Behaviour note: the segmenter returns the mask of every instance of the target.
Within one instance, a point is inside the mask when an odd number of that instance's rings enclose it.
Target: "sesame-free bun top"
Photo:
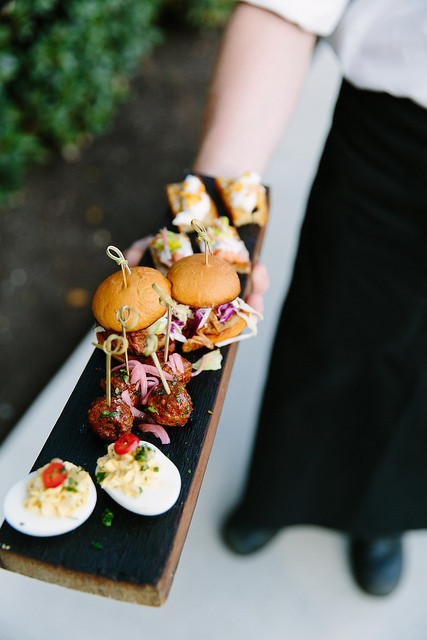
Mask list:
[[[161,272],[151,267],[137,266],[130,269],[131,273],[126,272],[127,287],[125,287],[121,269],[109,276],[100,284],[95,293],[92,302],[92,311],[97,321],[103,328],[121,332],[122,328],[116,317],[115,310],[119,310],[122,305],[127,305],[135,309],[138,315],[137,324],[130,330],[134,331],[146,328],[164,315],[166,308],[160,304],[158,295],[152,287],[153,282],[157,284],[165,295],[171,295],[171,284]]]
[[[205,256],[202,252],[178,260],[170,269],[167,276],[172,285],[172,298],[180,303],[196,307],[212,307],[229,302],[237,297],[240,293],[241,287],[239,278],[233,267],[223,260],[213,255],[208,256],[208,264],[205,264]]]

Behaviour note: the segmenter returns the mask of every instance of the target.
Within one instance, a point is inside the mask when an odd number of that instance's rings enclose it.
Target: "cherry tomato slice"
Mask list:
[[[54,488],[60,486],[65,480],[67,476],[67,472],[63,463],[61,462],[52,462],[43,470],[42,476],[43,482],[46,488]]]
[[[140,439],[135,435],[131,433],[127,433],[120,436],[114,445],[114,450],[117,455],[123,455],[129,453],[133,451],[138,447]]]

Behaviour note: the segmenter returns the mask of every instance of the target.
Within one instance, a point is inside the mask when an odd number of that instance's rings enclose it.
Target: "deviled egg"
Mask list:
[[[152,516],[162,514],[171,508],[178,499],[181,488],[181,477],[179,471],[172,461],[168,458],[153,444],[140,440],[133,433],[122,435],[116,442],[109,444],[106,455],[98,459],[96,471],[97,482],[118,504],[132,512],[142,515]]]
[[[28,535],[40,537],[46,537],[64,534],[75,529],[88,519],[95,507],[97,496],[95,486],[89,474],[83,469],[70,462],[55,458],[49,463],[20,480],[9,490],[4,501],[3,510],[6,521],[17,530]]]

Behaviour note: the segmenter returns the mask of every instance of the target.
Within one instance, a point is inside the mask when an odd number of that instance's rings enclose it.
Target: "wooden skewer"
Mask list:
[[[167,318],[166,337],[164,353],[164,363],[165,365],[168,359],[168,355],[170,338],[170,334],[172,315],[172,309],[169,305],[167,308]]]
[[[167,323],[165,339],[166,338],[165,344],[164,355],[164,363],[166,363],[168,359],[168,355],[170,338],[170,332],[172,317],[172,310],[174,306],[174,301],[169,295],[165,294],[157,284],[153,282],[152,286],[154,290],[159,296],[159,303],[167,308]]]
[[[111,357],[114,355],[122,355],[128,348],[128,340],[116,334],[111,334],[104,342],[101,347],[106,354],[106,391],[107,405],[111,406]],[[116,346],[113,346],[114,341],[117,341]]]
[[[146,356],[151,356],[165,390],[168,395],[170,394],[170,388],[167,382],[162,369],[156,353],[158,346],[158,341],[157,337],[153,334],[149,334],[147,337],[143,354]]]
[[[211,241],[207,232],[206,228],[200,221],[196,219],[192,219],[191,224],[198,236],[199,241],[203,241],[205,246],[205,265],[208,265],[208,254],[212,254],[211,245]]]
[[[107,255],[117,263],[117,265],[121,267],[124,283],[124,287],[127,288],[126,270],[130,276],[131,272],[128,263],[123,254],[118,248],[112,245],[109,245],[106,250]]]
[[[115,310],[116,317],[118,321],[121,325],[123,334],[123,339],[127,341],[126,334],[126,330],[132,330],[136,325],[138,321],[138,315],[135,309],[127,305],[122,305],[119,310]],[[127,375],[129,375],[128,349],[126,349],[125,354],[125,359]]]

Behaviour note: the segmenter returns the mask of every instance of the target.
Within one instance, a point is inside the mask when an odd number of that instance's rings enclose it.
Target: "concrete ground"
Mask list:
[[[372,598],[359,591],[348,573],[345,538],[339,533],[314,527],[294,527],[283,531],[268,547],[249,558],[236,557],[223,546],[218,535],[219,523],[238,497],[243,480],[254,433],[255,419],[273,333],[282,296],[287,288],[304,202],[328,123],[340,75],[328,49],[320,49],[313,65],[297,114],[266,175],[266,182],[272,186],[272,213],[262,256],[270,271],[272,283],[266,298],[265,318],[256,339],[242,343],[239,348],[218,431],[200,495],[168,601],[161,609],[154,609],[110,600],[64,589],[0,570],[0,636],[2,640],[40,640],[54,631],[63,640],[113,640],[130,637],[141,637],[147,640],[218,640],[254,640],[259,638],[301,640],[425,640],[427,633],[427,614],[424,595],[427,587],[427,536],[425,532],[409,533],[406,538],[406,560],[404,576],[397,590],[387,598]],[[26,473],[49,432],[91,352],[90,334],[86,334],[81,343],[45,390],[22,418],[0,449],[0,499],[14,481]]]

